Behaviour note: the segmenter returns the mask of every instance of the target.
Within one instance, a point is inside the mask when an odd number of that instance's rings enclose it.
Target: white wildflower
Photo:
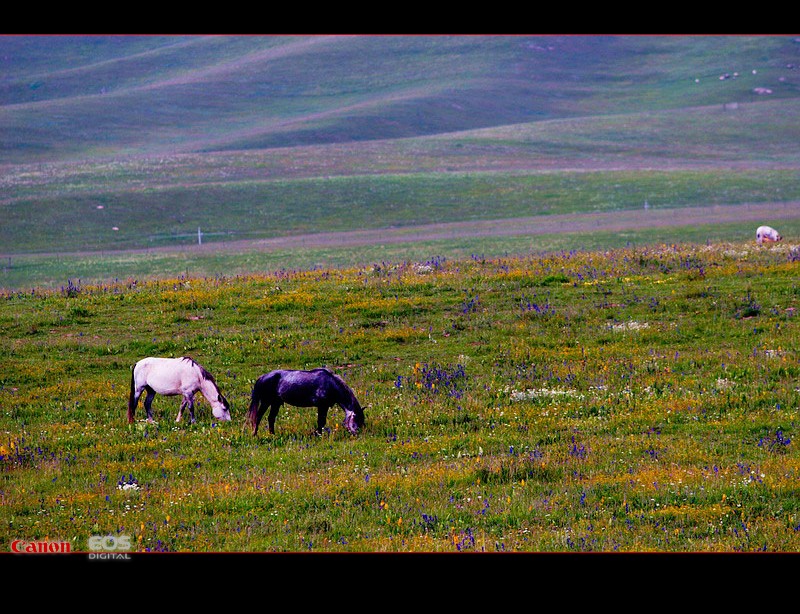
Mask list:
[[[580,395],[577,391],[570,389],[552,389],[543,388],[539,389],[528,389],[524,391],[512,391],[510,395],[511,400],[514,401],[531,400],[536,398],[551,397],[549,398],[559,397],[582,398],[583,395]]]
[[[725,378],[718,378],[716,381],[716,388],[719,390],[727,390],[733,387],[734,383],[732,381]]]
[[[649,328],[649,323],[645,322],[630,321],[627,322],[610,325],[609,328],[614,331],[618,332],[631,330],[636,331],[644,329]]]

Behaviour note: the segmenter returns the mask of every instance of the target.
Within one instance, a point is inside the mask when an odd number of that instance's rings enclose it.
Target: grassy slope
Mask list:
[[[360,228],[411,227],[420,224],[583,212],[640,210],[644,202],[656,208],[798,201],[795,147],[800,106],[791,100],[743,105],[734,111],[713,107],[688,111],[625,115],[601,119],[557,120],[413,139],[294,148],[290,157],[282,150],[175,156],[72,165],[57,164],[18,168],[7,175],[5,222],[0,228],[3,250],[13,266],[3,268],[0,286],[21,287],[35,283],[62,285],[69,278],[99,281],[136,274],[136,267],[119,266],[109,253],[121,249],[144,249],[192,245],[201,226],[206,244]],[[297,250],[281,259],[244,254],[238,259],[220,255],[223,264],[208,266],[208,257],[180,255],[170,268],[152,267],[153,255],[121,257],[128,262],[139,261],[141,274],[163,273],[175,275],[189,270],[214,274],[245,270],[250,263],[292,269],[320,261],[318,256]],[[100,251],[92,267],[84,266],[88,253],[79,259],[64,257],[43,268],[24,253]],[[356,264],[404,255],[402,251],[379,256],[346,250],[326,261]],[[653,233],[662,240],[692,240],[684,228]],[[791,238],[791,217],[768,220]],[[752,236],[752,224],[748,222],[723,240]],[[712,217],[701,241],[719,235],[719,222]],[[597,243],[575,235],[566,246],[588,248]],[[485,241],[472,243],[474,251],[502,252]],[[426,245],[427,254],[441,254],[447,244]],[[522,245],[544,249],[553,244],[537,240]],[[357,254],[368,260],[352,261]]]
[[[7,60],[0,96],[4,109],[0,123],[6,137],[2,161],[14,163],[52,159],[84,159],[99,155],[253,148],[414,136],[536,120],[693,107],[752,99],[753,86],[773,87],[778,98],[795,97],[795,85],[785,65],[796,61],[797,48],[790,38],[768,37],[248,37],[115,37],[0,37],[0,49]],[[720,81],[718,76],[736,72],[740,78]]]
[[[100,255],[121,249],[189,245],[201,226],[207,243],[314,232],[589,211],[638,209],[644,201],[657,208],[795,200],[798,126],[795,73],[789,67],[799,51],[791,38],[693,37],[189,37],[56,38],[0,37],[9,70],[2,86],[4,150],[1,244],[5,262],[0,285],[59,284],[72,277],[98,278],[67,255],[43,269],[40,253],[97,251]],[[756,96],[754,86],[774,87],[771,96]],[[290,268],[309,261],[290,257],[279,263]],[[105,279],[126,275],[126,269],[109,268]],[[252,259],[245,254],[233,269],[240,270]]]

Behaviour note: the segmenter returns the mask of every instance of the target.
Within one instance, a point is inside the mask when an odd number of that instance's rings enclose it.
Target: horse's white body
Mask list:
[[[220,391],[210,373],[190,357],[171,358],[147,357],[141,360],[133,366],[128,411],[128,421],[132,423],[137,404],[142,392],[148,391],[144,402],[148,421],[153,422],[151,405],[155,394],[170,396],[181,395],[183,399],[176,420],[180,422],[184,408],[189,407],[191,422],[195,422],[194,409],[194,396],[199,390],[211,406],[213,414],[216,418],[225,421],[230,420],[229,404]]]
[[[764,242],[778,242],[782,240],[782,236],[773,228],[769,226],[761,226],[757,228],[756,235],[756,239],[758,244],[760,245]]]

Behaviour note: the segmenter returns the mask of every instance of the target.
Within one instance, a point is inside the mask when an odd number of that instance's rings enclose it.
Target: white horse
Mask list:
[[[769,226],[759,226],[756,231],[756,239],[758,244],[760,245],[764,242],[777,242],[782,241],[782,236],[773,228]]]
[[[129,423],[133,423],[135,411],[142,393],[147,390],[147,395],[144,401],[148,421],[153,422],[151,405],[156,393],[168,396],[182,395],[183,399],[175,422],[180,422],[184,408],[189,408],[191,422],[195,423],[194,406],[194,396],[199,390],[211,406],[214,417],[224,421],[230,421],[229,403],[221,393],[212,375],[190,357],[169,358],[147,357],[138,362],[133,366],[127,416]]]

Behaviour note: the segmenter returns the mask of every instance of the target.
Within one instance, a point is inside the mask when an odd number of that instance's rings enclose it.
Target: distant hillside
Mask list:
[[[610,247],[647,242],[744,240],[763,222],[781,228],[787,249],[800,242],[800,38],[781,36],[0,36],[0,289],[144,275],[216,274],[381,260]]]
[[[79,160],[137,154],[206,152],[352,142],[428,135],[552,119],[586,117],[800,96],[800,45],[792,37],[432,36],[0,36],[0,164]]]

